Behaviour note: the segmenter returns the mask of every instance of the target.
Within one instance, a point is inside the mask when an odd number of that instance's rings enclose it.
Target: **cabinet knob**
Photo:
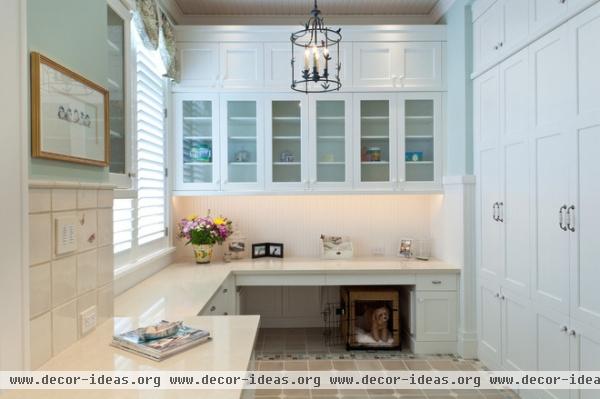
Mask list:
[[[222,314],[227,316],[228,314],[228,312],[225,312]]]
[[[501,300],[505,300],[507,298],[503,295],[501,295],[500,298]]]
[[[498,293],[496,293],[495,296],[496,298],[500,298],[500,294]]]
[[[575,330],[571,330],[569,333],[569,335],[574,337],[577,336],[577,332]]]
[[[226,288],[225,288],[221,291],[225,294],[228,293],[228,289]]]
[[[434,280],[433,279],[432,284],[437,285],[443,284],[442,283],[442,281],[438,280]]]
[[[215,306],[211,306],[210,308],[210,312],[214,312],[216,309],[216,307]]]
[[[560,330],[560,331],[565,333],[568,332],[568,328],[565,324],[565,326],[562,326]]]

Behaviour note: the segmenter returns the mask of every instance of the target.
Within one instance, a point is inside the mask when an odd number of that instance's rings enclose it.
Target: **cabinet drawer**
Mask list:
[[[433,290],[448,291],[457,291],[457,275],[433,275],[416,275],[416,286],[418,291],[429,291]]]

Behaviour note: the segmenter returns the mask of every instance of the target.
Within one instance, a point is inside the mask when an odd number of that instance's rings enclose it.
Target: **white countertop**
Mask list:
[[[259,323],[259,316],[198,316],[183,319],[186,325],[209,330],[214,339],[205,343],[162,361],[156,362],[110,346],[113,333],[118,333],[137,328],[143,321],[132,318],[115,318],[102,324],[92,333],[79,341],[52,359],[40,369],[46,371],[109,371],[113,370],[128,371],[240,371],[248,369]],[[133,399],[194,398],[207,397],[218,399],[239,399],[241,390],[212,390],[208,391],[190,390],[180,390],[174,391],[158,390],[30,390],[28,391],[12,391],[1,397],[8,399],[55,399],[96,398]]]
[[[286,258],[282,259],[268,258],[236,260],[230,263],[217,262],[206,265],[198,265],[194,263],[176,263],[171,265],[120,295],[115,299],[115,316],[138,317],[154,313],[158,316],[152,320],[166,319],[176,320],[195,315],[203,308],[231,272],[237,275],[284,274],[308,274],[317,272],[329,274],[350,273],[387,273],[392,272],[402,274],[439,273],[460,273],[461,268],[438,260],[420,261],[411,259],[377,257],[373,258],[355,258],[347,260],[326,260],[315,258]]]

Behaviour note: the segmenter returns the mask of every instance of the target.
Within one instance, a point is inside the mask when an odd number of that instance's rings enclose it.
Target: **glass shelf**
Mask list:
[[[213,105],[211,101],[197,100],[186,100],[182,102],[182,116],[183,122],[182,127],[183,183],[213,183],[213,128],[212,119]]]
[[[426,182],[434,180],[434,99],[407,99],[404,104],[405,112],[405,149],[406,153],[404,155],[406,168],[405,171],[407,182]]]
[[[361,182],[390,182],[390,128],[389,124],[390,116],[390,104],[388,100],[361,100],[360,107],[361,133],[360,137],[361,141]]]
[[[295,100],[293,101],[272,101],[271,106],[272,115],[271,119],[272,129],[272,181],[276,183],[297,183],[301,182],[302,144],[302,126],[300,101]]]
[[[227,102],[227,153],[228,181],[231,183],[258,183],[257,166],[257,101],[233,100]]]

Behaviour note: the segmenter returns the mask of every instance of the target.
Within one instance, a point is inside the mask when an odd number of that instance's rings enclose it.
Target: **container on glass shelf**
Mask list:
[[[367,150],[367,157],[368,161],[375,162],[380,162],[381,160],[381,148],[379,147],[369,147]]]
[[[415,240],[414,245],[414,255],[416,259],[426,261],[430,259],[431,247],[431,240],[425,239],[423,240]]]

